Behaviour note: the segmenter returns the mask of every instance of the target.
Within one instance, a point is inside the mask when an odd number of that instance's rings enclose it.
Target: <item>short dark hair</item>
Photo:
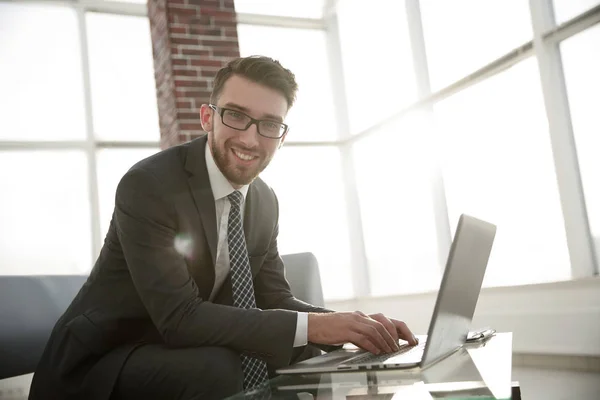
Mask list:
[[[298,86],[295,80],[295,76],[290,70],[283,67],[277,60],[264,56],[251,56],[233,59],[224,67],[217,72],[213,84],[213,90],[210,99],[211,103],[216,104],[226,82],[231,76],[236,75],[243,77],[257,83],[276,90],[283,94],[287,101],[289,110],[295,101]]]

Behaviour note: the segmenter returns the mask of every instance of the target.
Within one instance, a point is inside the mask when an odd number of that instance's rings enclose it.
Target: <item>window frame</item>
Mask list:
[[[245,24],[322,30],[326,31],[331,80],[334,88],[335,111],[338,124],[338,140],[325,142],[286,142],[286,146],[336,146],[340,148],[351,245],[351,269],[354,298],[370,297],[369,270],[367,261],[351,146],[375,132],[389,121],[416,111],[430,113],[436,102],[499,73],[529,57],[535,57],[538,62],[547,117],[549,122],[551,142],[573,275],[574,279],[599,275],[598,260],[591,234],[575,146],[559,46],[560,42],[600,22],[600,4],[558,25],[555,23],[552,0],[530,0],[529,5],[532,18],[534,36],[531,40],[490,62],[483,67],[434,92],[431,89],[419,0],[406,0],[409,34],[418,92],[417,102],[398,110],[392,117],[354,135],[350,134],[336,9],[338,0],[326,0],[322,19],[279,17],[267,15],[237,14],[238,24]],[[88,162],[92,227],[92,258],[96,257],[101,248],[100,213],[96,157],[98,148],[159,148],[159,140],[151,142],[125,142],[99,141],[94,138],[86,18],[86,12],[96,12],[138,16],[147,16],[147,7],[143,4],[94,0],[58,0],[54,1],[28,0],[0,0],[0,2],[27,3],[73,7],[77,13],[81,47],[81,63],[83,72],[86,121],[86,139],[79,141],[44,141],[36,142],[14,141],[0,141],[0,150],[13,150],[84,149]],[[434,210],[438,235],[438,249],[440,254],[447,254],[451,245],[450,227],[443,181],[440,168],[436,166],[435,179],[432,184],[435,195]]]
[[[0,0],[1,3],[28,4],[37,4],[47,6],[67,7],[73,9],[76,13],[80,46],[80,60],[83,80],[85,120],[85,140],[54,141],[0,141],[0,151],[21,150],[69,150],[76,149],[85,151],[88,164],[88,172],[90,213],[92,232],[92,254],[90,254],[90,269],[93,264],[93,260],[99,255],[103,241],[100,220],[100,206],[97,161],[97,150],[104,148],[147,148],[156,149],[160,147],[159,138],[155,141],[142,142],[132,141],[104,141],[95,139],[92,106],[89,54],[87,37],[88,33],[86,18],[86,14],[90,12],[132,16],[147,17],[147,5],[141,4],[118,2],[110,2],[99,0],[44,1],[24,0]]]

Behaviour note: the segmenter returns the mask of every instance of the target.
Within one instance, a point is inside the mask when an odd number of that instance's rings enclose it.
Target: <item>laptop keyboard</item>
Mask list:
[[[425,341],[421,341],[420,343],[415,346],[411,346],[407,344],[401,345],[399,350],[395,352],[391,353],[387,353],[378,355],[374,354],[368,352],[344,362],[345,365],[368,364],[377,363],[381,363],[393,357],[397,356],[401,354],[407,354],[414,351],[419,350],[423,350],[425,346]]]

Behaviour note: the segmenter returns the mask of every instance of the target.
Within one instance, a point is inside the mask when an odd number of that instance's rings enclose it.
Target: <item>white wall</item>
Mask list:
[[[490,326],[500,331],[513,331],[513,351],[517,353],[578,355],[600,355],[600,277],[581,279],[581,280],[522,286],[490,288],[483,289],[477,306],[472,328]],[[426,293],[414,295],[367,298],[344,301],[330,301],[326,304],[328,308],[341,311],[349,311],[360,310],[367,313],[381,312],[389,316],[404,320],[415,333],[426,333],[428,328],[437,293]]]

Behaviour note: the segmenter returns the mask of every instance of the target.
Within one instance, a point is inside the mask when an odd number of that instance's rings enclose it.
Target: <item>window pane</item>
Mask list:
[[[92,265],[91,240],[91,224],[87,172],[87,160],[85,154],[79,151],[0,151],[0,184],[2,188],[0,199],[0,275],[60,274],[75,274],[89,271]]]
[[[364,3],[351,0],[340,1],[338,8],[339,25],[343,67],[347,98],[351,133],[358,133],[375,124],[416,100],[417,94],[404,2],[395,0],[376,0],[366,8]]]
[[[452,1],[420,0],[426,49],[432,87],[435,91],[466,76],[513,49],[533,38],[528,2],[521,0],[458,0]]]
[[[0,66],[0,118],[2,125],[0,132],[0,140],[49,140],[67,140],[82,139],[86,138],[85,117],[79,34],[76,16],[74,9],[50,6],[0,3]]]
[[[561,50],[571,113],[572,121],[587,209],[591,230],[596,244],[597,254],[600,254],[600,182],[598,178],[600,167],[600,121],[598,115],[598,104],[600,104],[600,52],[600,24],[565,41],[561,45]]]
[[[350,255],[347,219],[339,149],[332,147],[284,147],[262,175],[267,184],[272,186],[279,199],[280,216],[279,223],[280,228],[278,244],[280,254],[286,254],[302,252],[313,252],[318,259],[325,298],[330,300],[348,298],[353,296],[350,268]]]
[[[115,196],[117,185],[124,174],[137,162],[159,151],[158,147],[157,149],[100,149],[97,153],[99,201],[100,211],[100,217],[101,237],[103,241],[109,228],[113,213]]]
[[[437,104],[435,110],[440,136],[443,170],[451,227],[455,229],[460,214],[465,213],[490,221],[498,226],[495,242],[484,282],[486,286],[514,285],[571,279],[571,270],[544,106],[535,59],[529,59],[504,72]]]
[[[600,4],[600,0],[553,0],[554,8],[555,19],[557,24],[560,24]]]
[[[156,141],[160,139],[152,53],[148,18],[140,17],[93,13],[86,13],[87,21],[94,123],[95,138],[102,140],[141,141]]]
[[[322,18],[325,4],[325,0],[234,0],[236,12],[243,13],[295,17],[310,18]]]
[[[442,268],[439,262],[436,229],[433,210],[432,183],[433,150],[428,139],[430,135],[421,117],[413,115],[389,124],[373,134],[357,142],[354,147],[357,181],[366,250],[370,274],[372,295],[388,295],[435,290],[439,285]]]
[[[290,125],[290,130],[287,141],[324,141],[335,140],[337,134],[334,113],[333,100],[326,48],[326,34],[322,31],[299,29],[268,27],[248,25],[238,25],[238,31],[240,50],[242,56],[261,54],[277,59],[284,67],[289,69],[295,74],[299,87],[296,103],[289,112],[286,122]]]

